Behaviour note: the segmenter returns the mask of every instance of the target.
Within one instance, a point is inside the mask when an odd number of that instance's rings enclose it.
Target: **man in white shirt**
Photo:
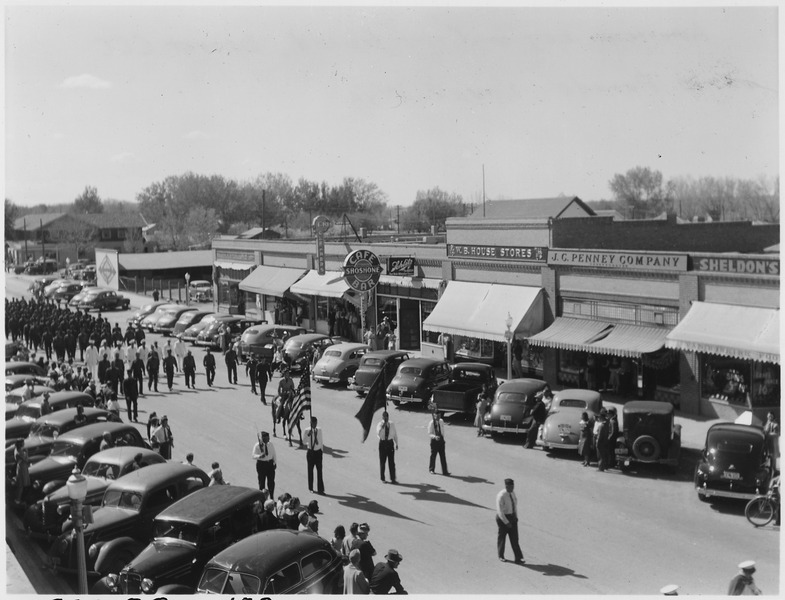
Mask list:
[[[398,448],[398,441],[396,429],[394,423],[390,422],[388,411],[383,411],[382,420],[377,425],[376,431],[379,443],[380,477],[382,482],[385,482],[385,463],[389,464],[390,479],[393,484],[397,483],[396,477],[395,456],[395,452]]]
[[[323,448],[323,437],[322,430],[317,425],[317,418],[312,416],[310,421],[311,425],[305,432],[305,442],[307,446],[308,489],[313,493],[313,471],[315,466],[317,474],[317,494],[324,494],[324,487],[322,470]]]
[[[253,449],[252,456],[256,461],[259,490],[268,489],[270,497],[274,498],[275,482],[275,474],[277,466],[277,460],[275,448],[270,441],[270,437],[268,432],[262,432],[260,437]]]
[[[445,441],[444,434],[446,426],[438,411],[432,412],[432,418],[428,426],[428,433],[430,437],[430,445],[431,451],[429,465],[429,473],[434,474],[436,454],[439,455],[443,474],[449,476],[450,474],[447,467],[445,452]]]
[[[517,500],[514,490],[514,480],[507,478],[505,481],[505,489],[499,492],[496,499],[496,520],[498,528],[497,545],[498,556],[500,561],[507,562],[504,557],[506,537],[509,536],[516,563],[525,564],[518,540],[518,529]]]

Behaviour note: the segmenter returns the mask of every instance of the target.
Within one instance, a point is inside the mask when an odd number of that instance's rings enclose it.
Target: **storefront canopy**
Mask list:
[[[646,353],[655,352],[663,348],[669,328],[649,327],[626,324],[615,324],[607,322],[560,317],[547,329],[528,339],[529,343],[536,346],[636,358]]]
[[[306,273],[306,269],[300,269],[279,267],[260,265],[238,285],[240,289],[248,292],[273,296],[283,297],[290,287]]]
[[[323,297],[342,298],[345,293],[351,289],[344,279],[342,273],[338,271],[326,271],[324,275],[319,275],[317,271],[311,270],[305,276],[290,287],[290,291],[296,294],[318,296]]]
[[[473,283],[450,281],[433,311],[423,322],[423,330],[505,342],[506,320],[508,312],[512,318],[511,330],[521,336],[528,336],[542,329],[543,317],[542,292],[540,288],[494,284]]]
[[[667,337],[666,346],[674,349],[780,364],[779,338],[779,310],[753,307],[734,306],[695,301],[687,314]]]

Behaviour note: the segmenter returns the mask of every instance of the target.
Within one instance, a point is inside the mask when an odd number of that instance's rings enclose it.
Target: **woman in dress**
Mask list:
[[[484,383],[481,391],[478,395],[476,405],[476,413],[474,423],[475,427],[477,427],[477,436],[481,436],[485,433],[482,428],[485,414],[487,413],[490,400],[488,392],[488,386]]]

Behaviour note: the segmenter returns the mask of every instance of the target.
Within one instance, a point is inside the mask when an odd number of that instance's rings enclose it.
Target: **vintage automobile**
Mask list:
[[[165,310],[156,322],[152,325],[152,331],[166,335],[171,335],[177,322],[182,315],[189,312],[195,312],[197,309],[190,307],[181,305],[175,308]]]
[[[111,572],[93,587],[92,593],[119,593],[126,596],[140,593],[162,595],[193,593],[208,560],[237,541],[256,532],[256,507],[265,499],[260,490],[239,486],[218,485],[199,490],[173,504],[158,514],[153,523],[152,541],[141,550],[131,540],[125,545],[116,543],[113,551],[134,553],[135,557],[118,572]]]
[[[188,307],[173,303],[164,303],[166,304],[161,304],[152,312],[140,319],[139,326],[148,331],[153,332],[155,325],[162,316],[171,310],[185,309]]]
[[[204,280],[195,280],[190,282],[189,287],[189,297],[191,302],[210,302],[213,298],[213,285],[210,281]]]
[[[42,293],[44,288],[51,283],[60,277],[56,275],[47,275],[36,279],[29,285],[28,290],[33,294],[31,295],[36,296],[41,293]],[[25,273],[28,273],[27,269]]]
[[[448,381],[450,369],[447,361],[425,358],[413,358],[400,364],[396,373],[386,390],[386,396],[396,406],[407,403],[415,403],[426,405],[430,402],[434,388]]]
[[[433,401],[440,411],[452,411],[469,413],[473,415],[476,411],[475,407],[478,395],[482,390],[483,383],[488,386],[489,398],[495,393],[498,383],[493,366],[484,363],[462,362],[454,366],[451,370],[448,382],[441,385],[433,390]]]
[[[39,396],[19,405],[13,417],[5,422],[6,428],[5,439],[8,441],[27,436],[35,421],[42,416],[42,408],[43,398]],[[85,393],[73,391],[52,392],[49,398],[49,406],[52,413],[68,408],[74,408],[80,404],[85,407],[94,405],[93,397]]]
[[[52,297],[56,302],[62,302],[60,301],[70,302],[75,296],[81,292],[84,287],[84,283],[74,282],[69,282],[71,283],[64,284],[58,287],[53,294]]]
[[[98,289],[96,286],[87,284],[68,301],[68,306],[74,307],[78,307],[79,303],[92,291]]]
[[[205,346],[213,349],[217,349],[221,348],[220,335],[221,326],[228,327],[232,342],[236,338],[240,336],[241,332],[250,327],[262,322],[257,319],[236,315],[226,315],[220,314],[216,320],[211,323],[198,334],[195,341],[195,345]]]
[[[5,364],[5,372],[6,376],[17,375],[35,375],[43,377],[48,376],[45,368],[37,363],[24,361],[7,361]]]
[[[309,356],[311,349],[318,349],[323,355],[325,348],[345,341],[338,337],[331,337],[325,334],[311,333],[307,333],[293,336],[287,339],[284,344],[283,349],[284,359],[293,370],[302,368],[305,357]]]
[[[77,428],[61,436],[56,439],[48,456],[36,463],[30,466],[29,470],[32,487],[30,491],[30,500],[35,501],[43,497],[45,486],[51,482],[55,482],[46,491],[52,491],[65,483],[75,467],[81,469],[89,458],[98,452],[105,432],[110,434],[114,446],[130,446],[144,448],[149,447],[137,429],[132,424],[108,422],[106,423],[96,423]]]
[[[191,311],[185,312],[179,317],[171,333],[173,337],[180,338],[185,331],[191,326],[201,322],[204,318],[214,314],[212,311],[199,309],[196,309]]]
[[[120,309],[125,310],[130,307],[130,299],[112,290],[100,288],[92,288],[78,305],[78,308],[87,311],[91,310],[104,311]]]
[[[25,400],[24,398],[25,390],[24,386],[19,388],[16,388],[6,393],[6,421],[12,420],[15,416],[17,411],[21,405]],[[34,385],[32,392],[32,399],[37,398],[48,392],[51,394],[55,392],[54,388],[44,385]]]
[[[501,433],[527,434],[530,428],[537,425],[532,416],[532,408],[534,407],[536,395],[544,390],[547,384],[541,380],[526,378],[521,378],[502,383],[497,389],[489,411],[485,416],[482,428],[493,437]]]
[[[46,275],[47,274],[56,272],[58,268],[58,262],[54,259],[44,259],[40,257],[35,262],[27,266],[24,272],[31,275],[40,274]]]
[[[343,343],[330,346],[326,349],[314,367],[312,373],[315,380],[321,383],[348,383],[349,377],[353,375],[359,366],[361,359],[370,349],[369,345],[356,343]]]
[[[58,278],[53,281],[47,285],[43,289],[43,294],[45,298],[53,298],[55,293],[62,285],[66,285],[74,282],[70,279],[62,278]]]
[[[304,334],[308,331],[304,327],[287,325],[278,325],[262,324],[245,329],[242,334],[238,346],[238,353],[244,361],[253,356],[271,361],[273,357],[275,345],[283,345],[285,338]]]
[[[361,397],[365,395],[379,374],[384,370],[383,388],[385,389],[394,376],[400,364],[410,358],[410,354],[404,351],[394,350],[368,351],[362,358],[357,370],[348,381],[348,389],[353,390]]]
[[[115,447],[94,454],[85,464],[81,474],[87,480],[87,490],[84,504],[97,505],[101,503],[105,491],[111,482],[129,473],[134,462],[134,457],[140,453],[142,457],[140,463],[143,467],[167,462],[158,452],[150,449],[134,447]],[[45,497],[28,508],[24,517],[25,528],[32,534],[59,535],[63,524],[69,516],[71,501],[65,486],[58,487],[54,484],[47,484],[44,488]],[[49,487],[55,488],[51,493]]]
[[[203,331],[222,316],[216,313],[212,313],[204,317],[199,321],[187,327],[178,337],[184,341],[195,343],[199,335]]]
[[[160,512],[178,500],[209,485],[209,477],[200,469],[192,465],[170,462],[152,465],[132,472],[110,483],[105,492],[101,504],[92,514],[93,522],[84,531],[88,576],[101,577],[111,572],[119,572],[151,538],[153,533],[153,521]],[[63,532],[51,546],[49,554],[53,567],[64,572],[77,572],[77,546],[75,533],[70,520],[63,525]],[[128,540],[135,542],[136,546],[127,547]]]
[[[681,426],[675,423],[674,407],[671,403],[654,401],[630,401],[625,404],[622,413],[621,431],[615,446],[615,452],[620,468],[624,469],[634,462],[663,464],[676,468],[678,464],[681,448]]]
[[[731,423],[716,423],[709,428],[701,458],[696,467],[694,481],[696,490],[700,499],[706,501],[713,497],[723,497],[749,500],[756,496],[766,493],[775,469],[775,457],[761,427]]]
[[[28,379],[32,381],[35,387],[46,385],[49,381],[48,377],[39,375],[21,374],[17,374],[15,375],[10,375],[6,376],[5,385],[6,394],[7,393],[19,388],[23,388],[27,383]]]
[[[164,302],[153,302],[144,305],[136,311],[127,319],[127,323],[135,327],[139,326],[142,320],[157,310],[157,308],[168,303]]]
[[[545,421],[540,429],[536,443],[546,450],[563,449],[577,450],[580,433],[580,424],[582,412],[587,412],[590,418],[595,419],[599,414],[602,407],[602,400],[599,392],[583,389],[566,389],[555,392]]]
[[[197,587],[197,593],[207,593],[229,595],[239,597],[260,595],[265,596],[292,594],[341,594],[343,590],[343,561],[327,540],[311,533],[280,529],[261,532],[247,537],[214,556],[207,564]]]

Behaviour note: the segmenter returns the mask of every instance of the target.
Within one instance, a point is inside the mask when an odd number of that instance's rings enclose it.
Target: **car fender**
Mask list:
[[[53,480],[48,482],[44,485],[42,489],[42,493],[46,496],[59,489],[64,485],[65,485],[66,481],[61,479]]]
[[[156,595],[161,596],[167,596],[175,594],[182,594],[191,595],[195,593],[195,589],[190,587],[179,584],[168,584],[158,588],[155,592]]]
[[[122,552],[128,552],[135,557],[146,545],[128,536],[123,536],[106,542],[101,545],[96,558],[94,570],[100,573],[104,573],[104,566],[109,565],[115,556]]]

